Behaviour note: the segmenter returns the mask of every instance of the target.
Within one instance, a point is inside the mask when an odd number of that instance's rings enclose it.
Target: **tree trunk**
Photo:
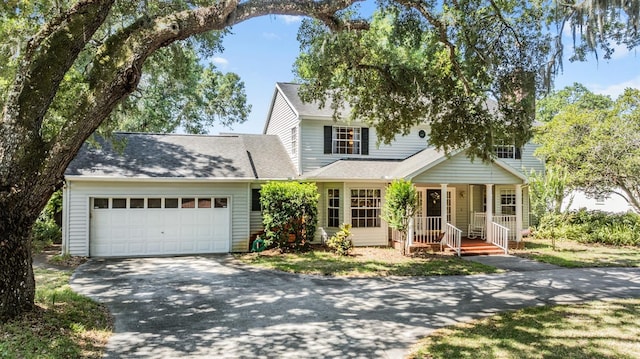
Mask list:
[[[0,203],[0,319],[3,320],[14,317],[34,308],[35,284],[32,263],[30,233],[34,219],[25,213],[16,211],[10,212],[12,206],[7,206],[3,199]]]

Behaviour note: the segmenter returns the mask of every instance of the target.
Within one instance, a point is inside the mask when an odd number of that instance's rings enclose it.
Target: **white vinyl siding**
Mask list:
[[[466,157],[465,153],[460,153],[416,176],[411,180],[415,183],[443,183],[456,184],[479,183],[506,184],[515,184],[522,183],[522,180],[498,165],[494,163],[485,163],[477,159],[472,162]]]
[[[453,202],[455,203],[455,207],[453,210],[455,221],[454,225],[465,233],[467,232],[469,220],[468,216],[469,210],[469,185],[451,185],[447,187],[451,191],[452,195],[456,197]]]
[[[89,226],[90,222],[89,211],[90,197],[119,197],[123,198],[140,197],[179,197],[190,196],[229,197],[231,201],[231,251],[236,252],[248,251],[249,224],[249,212],[250,206],[248,192],[248,183],[199,183],[177,182],[145,182],[141,181],[125,182],[79,181],[73,180],[67,182],[67,188],[69,200],[68,209],[69,222],[63,223],[67,237],[64,242],[68,244],[68,251],[71,255],[84,256],[89,256]]]
[[[381,144],[377,146],[378,137],[374,128],[369,128],[369,154],[365,156],[361,155],[335,154],[324,154],[324,126],[350,126],[367,127],[366,125],[358,124],[335,123],[329,120],[317,120],[305,119],[301,122],[299,133],[301,163],[302,165],[302,173],[306,173],[313,170],[327,165],[339,159],[346,158],[360,158],[391,159],[404,159],[427,147],[425,138],[420,138],[418,134],[419,128],[414,129],[406,136],[397,136],[392,145],[387,145]]]
[[[265,130],[265,134],[277,135],[285,148],[296,168],[299,169],[298,151],[292,148],[292,132],[294,128],[298,129],[298,118],[296,114],[286,101],[283,95],[278,91],[276,91],[275,97],[272,110],[268,119],[268,126]],[[302,140],[300,135],[295,143],[299,146],[298,142]],[[300,133],[296,129],[296,133]],[[323,137],[321,133],[319,137]]]
[[[515,169],[521,172],[525,175],[529,175],[529,173],[532,169],[541,174],[544,170],[544,162],[533,155],[538,145],[531,143],[527,143],[521,150],[521,159],[500,159],[504,162],[508,164]]]
[[[380,226],[378,227],[352,228],[353,239],[352,239],[354,246],[381,246],[388,245],[388,224],[384,221],[380,221]],[[342,197],[343,208],[348,209],[343,211],[342,211],[345,223],[352,223],[351,212],[351,198],[350,194],[352,189],[356,190],[367,189],[380,190],[380,198],[384,200],[385,192],[385,187],[382,185],[367,183],[346,183],[345,186]]]

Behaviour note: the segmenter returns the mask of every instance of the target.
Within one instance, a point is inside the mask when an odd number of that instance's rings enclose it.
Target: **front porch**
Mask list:
[[[438,185],[416,184],[418,192],[418,210],[410,222],[406,237],[407,248],[412,251],[428,248],[436,250],[445,249],[453,251],[459,255],[490,254],[508,254],[509,249],[521,245],[524,215],[523,184],[499,185],[494,192],[494,184],[442,184]],[[403,242],[399,232],[391,232],[392,240]]]

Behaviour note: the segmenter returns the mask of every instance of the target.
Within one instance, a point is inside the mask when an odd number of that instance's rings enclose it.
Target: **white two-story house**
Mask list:
[[[533,144],[518,148],[508,144],[497,148],[497,159],[490,163],[469,160],[464,151],[448,155],[427,146],[429,126],[416,127],[406,136],[397,137],[391,145],[378,145],[375,130],[359,123],[333,122],[331,110],[301,102],[296,84],[277,83],[262,135],[234,135],[208,136],[161,134],[116,134],[125,144],[116,148],[106,141],[99,147],[85,146],[67,170],[65,178],[63,225],[63,251],[72,255],[91,256],[145,256],[248,251],[251,237],[263,229],[258,197],[261,185],[269,181],[298,180],[316,182],[320,195],[317,241],[325,234],[331,236],[342,223],[352,223],[355,246],[385,246],[396,235],[380,217],[386,187],[395,179],[408,179],[419,189],[420,208],[412,224],[408,239],[412,244],[433,243],[440,240],[442,232],[492,240],[501,235],[513,241],[519,241],[521,231],[529,225],[528,194],[525,174],[532,169],[543,171],[543,163],[533,156]]]

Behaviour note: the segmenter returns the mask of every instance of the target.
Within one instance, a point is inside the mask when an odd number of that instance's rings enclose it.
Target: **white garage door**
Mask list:
[[[122,257],[185,254],[220,253],[229,252],[230,234],[230,199],[226,197],[95,197],[91,201],[90,255],[99,257],[118,256]]]

